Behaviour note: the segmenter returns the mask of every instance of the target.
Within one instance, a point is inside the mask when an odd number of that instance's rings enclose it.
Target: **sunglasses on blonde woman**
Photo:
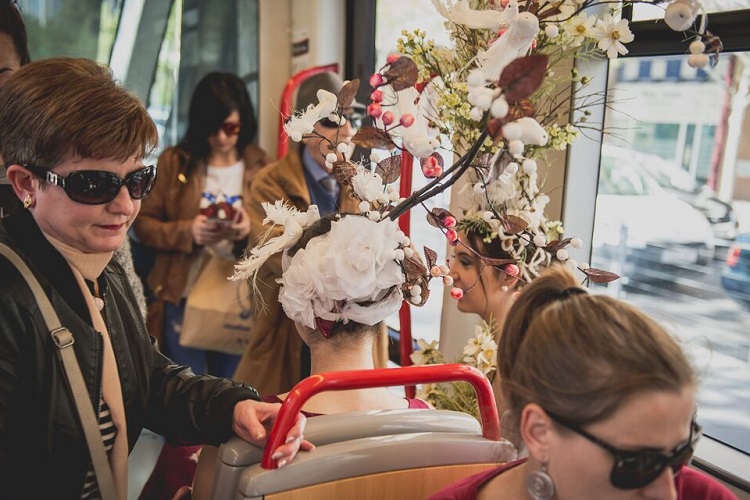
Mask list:
[[[561,417],[546,410],[547,415],[555,422],[571,431],[578,434],[599,446],[611,454],[615,460],[610,476],[610,481],[613,486],[619,489],[635,489],[644,487],[659,477],[667,467],[670,467],[675,475],[680,471],[682,467],[689,464],[692,458],[695,447],[702,434],[702,428],[693,419],[688,440],[674,448],[668,455],[652,450],[621,450],[592,435]]]
[[[24,164],[23,167],[49,183],[63,188],[69,198],[79,203],[90,205],[96,205],[108,203],[115,199],[122,187],[126,186],[131,198],[138,200],[145,198],[150,192],[156,182],[157,166],[146,166],[127,175],[124,179],[112,172],[91,170],[76,171],[64,176],[57,175],[44,168],[29,164]]]

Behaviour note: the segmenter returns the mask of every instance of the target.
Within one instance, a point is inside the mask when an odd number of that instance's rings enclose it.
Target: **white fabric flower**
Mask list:
[[[593,38],[594,34],[593,29],[597,19],[595,16],[588,16],[584,13],[580,13],[565,24],[564,29],[565,33],[572,37],[572,46],[579,46],[588,38]]]
[[[372,202],[381,200],[385,191],[385,187],[383,183],[382,178],[379,174],[364,168],[359,168],[357,173],[352,179],[352,189],[360,200],[368,202]]]
[[[396,222],[387,219],[379,222],[372,221],[365,217],[354,215],[348,215],[332,222],[330,231],[323,235],[313,238],[291,258],[286,253],[282,260],[283,275],[277,281],[281,284],[279,298],[286,315],[292,320],[301,322],[311,328],[315,328],[315,317],[333,321],[347,322],[351,320],[368,325],[374,325],[397,311],[401,306],[403,298],[401,288],[406,278],[397,260],[403,236]],[[365,306],[359,303],[373,302]]]
[[[598,45],[599,49],[607,53],[608,58],[612,59],[616,58],[618,54],[625,55],[628,51],[623,44],[628,43],[634,40],[634,36],[629,28],[627,18],[617,21],[609,14],[597,21],[596,25],[593,30],[594,37],[599,40]]]

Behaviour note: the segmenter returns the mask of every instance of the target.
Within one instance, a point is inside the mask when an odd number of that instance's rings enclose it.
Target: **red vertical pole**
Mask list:
[[[399,312],[400,334],[400,356],[401,366],[409,366],[413,364],[410,357],[413,351],[412,346],[413,342],[412,338],[410,306],[408,302],[404,301]],[[407,197],[411,194],[412,186],[413,156],[403,149],[401,157],[400,196]],[[406,236],[410,237],[410,210],[400,216],[398,221],[400,229]],[[414,385],[409,385],[404,388],[407,398],[415,398],[416,388]]]

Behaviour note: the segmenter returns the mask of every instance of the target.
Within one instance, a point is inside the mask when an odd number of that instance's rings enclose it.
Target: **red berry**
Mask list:
[[[453,242],[458,240],[458,235],[455,229],[448,229],[445,234],[445,235],[449,242],[453,243]]]
[[[426,178],[431,178],[435,177],[435,173],[434,168],[427,167],[423,167],[422,169],[423,173]]]
[[[504,268],[504,272],[509,275],[515,277],[519,275],[520,271],[517,265],[515,264],[507,264]]]
[[[402,115],[400,119],[400,123],[403,127],[407,128],[414,124],[415,119],[413,115],[407,113],[407,114]]]
[[[394,114],[390,111],[386,111],[386,112],[382,114],[381,119],[384,125],[386,126],[390,125],[393,122],[394,118]]]
[[[386,60],[387,64],[392,64],[398,60],[401,56],[400,55],[396,53],[393,53],[388,55]]]
[[[447,228],[450,229],[455,227],[457,223],[455,217],[451,216],[445,216],[442,221],[442,225]]]
[[[537,39],[533,39],[531,43],[531,49],[532,51],[536,49],[537,45]]]
[[[438,163],[437,159],[433,156],[429,156],[429,157],[425,159],[423,165],[428,168],[434,168],[438,166],[439,166]]]
[[[383,92],[380,90],[375,90],[371,93],[370,98],[372,102],[378,103],[382,102],[383,98]]]
[[[379,73],[375,73],[370,77],[369,82],[371,87],[376,88],[384,84],[384,80],[383,76]]]
[[[433,169],[434,175],[436,177],[438,177],[442,175],[443,171],[442,167],[438,165]]]
[[[370,103],[372,104],[368,105],[367,110],[368,115],[374,118],[378,118],[382,113],[382,109],[379,103]]]
[[[462,289],[457,287],[455,287],[451,289],[450,294],[451,297],[456,300],[460,300],[463,297],[464,293]]]

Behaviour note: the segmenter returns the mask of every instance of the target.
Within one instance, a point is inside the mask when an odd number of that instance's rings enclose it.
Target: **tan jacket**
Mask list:
[[[275,254],[259,270],[256,282],[264,307],[257,303],[253,334],[235,374],[236,380],[251,384],[262,394],[277,394],[287,392],[301,379],[301,354],[302,341],[292,320],[286,317],[278,300],[280,286],[275,280],[281,276],[281,254]],[[260,237],[267,234],[269,227],[262,224],[266,215],[261,205],[263,201],[272,203],[284,199],[301,211],[308,210],[311,200],[298,150],[293,149],[283,158],[258,172],[251,189],[249,214],[251,223],[250,241],[253,246]],[[350,188],[342,187],[339,199],[339,210],[343,212],[358,212],[358,201],[352,196]],[[283,228],[276,226],[269,237],[278,236]]]
[[[158,161],[157,182],[152,192],[143,201],[140,213],[134,224],[135,233],[143,244],[156,250],[156,259],[147,281],[157,298],[177,304],[184,295],[189,273],[195,259],[201,256],[203,247],[195,244],[192,233],[193,220],[199,214],[201,194],[208,169],[205,161],[198,161],[192,173],[187,174],[188,153],[176,147],[170,147],[161,154]],[[251,183],[259,169],[271,161],[266,153],[253,144],[247,146],[243,154],[245,169],[242,194],[244,209],[250,213],[251,201]]]

